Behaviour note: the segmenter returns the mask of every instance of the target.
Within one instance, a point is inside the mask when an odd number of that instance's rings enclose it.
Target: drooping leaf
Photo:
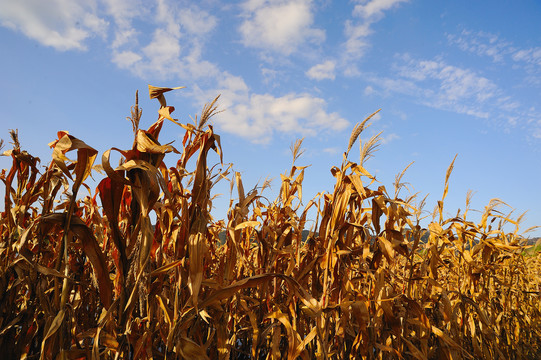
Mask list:
[[[166,101],[164,96],[162,95],[166,92],[168,92],[174,90],[185,88],[184,86],[171,88],[161,87],[157,87],[149,85],[148,86],[150,99],[157,98],[159,101],[162,107],[166,107]]]

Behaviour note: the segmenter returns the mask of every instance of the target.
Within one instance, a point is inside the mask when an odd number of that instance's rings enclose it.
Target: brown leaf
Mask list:
[[[173,146],[169,145],[160,145],[156,140],[152,139],[146,131],[142,130],[138,130],[136,137],[136,141],[137,151],[153,154],[163,154],[171,152],[179,153]]]
[[[288,359],[296,359],[301,353],[304,349],[299,346],[302,342],[300,335],[294,330],[287,316],[280,311],[276,311],[266,316],[269,318],[273,318],[279,320],[283,324],[286,329],[288,340]]]
[[[179,351],[183,358],[188,359],[209,359],[206,353],[206,349],[203,346],[199,345],[192,340],[185,337],[181,337],[178,342],[179,344]]]
[[[105,307],[108,309],[112,302],[113,290],[105,257],[97,241],[92,232],[84,222],[78,217],[72,216],[70,227],[70,229],[81,241],[83,250],[90,261],[94,270],[98,283],[100,299]],[[41,221],[45,223],[49,222],[56,223],[63,225],[66,220],[66,213],[53,213],[43,217]]]
[[[74,172],[76,176],[76,184],[74,184],[74,189],[78,188],[81,183],[90,175],[91,169],[98,152],[94,149],[75,137],[70,135],[66,132],[59,132],[58,135],[59,139],[49,144],[49,146],[53,147],[53,160],[58,167],[71,179],[71,174],[64,161],[70,161],[65,155],[68,151],[77,150],[77,160]]]
[[[65,309],[61,309],[57,314],[49,327],[46,335],[42,342],[41,347],[41,357],[42,359],[44,355],[44,351],[47,340],[51,337],[57,332],[61,325],[63,321],[65,313]]]
[[[150,99],[157,98],[158,98],[159,101],[162,107],[163,107],[167,106],[165,98],[163,94],[170,91],[185,88],[185,86],[177,87],[173,88],[159,87],[148,85]]]

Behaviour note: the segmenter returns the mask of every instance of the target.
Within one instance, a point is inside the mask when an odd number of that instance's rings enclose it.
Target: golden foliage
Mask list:
[[[223,166],[220,140],[207,121],[217,113],[216,99],[205,107],[196,126],[173,119],[163,93],[174,89],[149,86],[150,96],[160,100],[159,120],[144,131],[139,128],[141,113],[136,100],[130,118],[135,136],[132,150],[112,148],[103,154],[101,167],[106,174],[92,196],[77,197],[79,187],[92,172],[97,151],[72,135],[62,131],[51,145],[54,159],[41,173],[37,159],[21,149],[15,131],[11,132],[14,148],[3,153],[14,161],[11,169],[2,171],[0,178],[5,185],[4,210],[0,215],[0,352],[4,358],[133,359],[280,359],[475,359],[540,358],[541,341],[540,294],[541,254],[524,255],[525,239],[518,234],[518,221],[498,210],[504,203],[496,199],[488,205],[478,225],[465,217],[443,218],[442,209],[454,160],[446,174],[443,198],[436,207],[439,218],[425,229],[420,226],[421,208],[399,197],[403,172],[396,177],[394,198],[389,197],[384,186],[371,189],[376,180],[362,165],[378,145],[377,136],[361,146],[361,164],[347,160],[347,154],[372,115],[354,128],[342,165],[331,170],[337,182],[332,193],[322,193],[302,207],[302,185],[305,167],[295,165],[301,154],[302,139],[292,145],[293,163],[290,170],[282,175],[279,196],[269,203],[256,188],[246,193],[238,171],[229,176],[230,166]],[[225,222],[211,218],[212,186],[221,179],[228,179],[238,192],[237,203],[231,203]],[[157,141],[165,118],[186,131],[179,149]],[[317,212],[317,221],[305,240],[308,211],[313,207]],[[111,150],[120,152],[123,162],[115,169],[108,163]],[[207,166],[210,149],[221,157],[217,168]],[[169,167],[163,162],[166,156],[177,156],[176,163]],[[516,224],[515,233],[504,233],[504,224]],[[70,161],[65,154],[76,150],[77,161]],[[186,168],[195,156],[195,169]]]

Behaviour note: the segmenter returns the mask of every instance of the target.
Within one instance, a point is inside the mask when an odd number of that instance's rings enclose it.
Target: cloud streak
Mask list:
[[[497,64],[511,63],[514,69],[524,71],[526,75],[523,82],[527,83],[541,85],[541,47],[519,48],[512,43],[501,38],[497,35],[481,31],[477,32],[469,30],[464,30],[459,34],[448,34],[447,38],[450,44],[455,45],[463,51],[471,53],[481,57],[489,57]]]
[[[339,55],[322,63],[316,64],[306,71],[306,76],[311,79],[320,81],[325,79],[334,80],[338,70],[347,77],[359,76],[360,72],[358,68],[358,60],[362,58],[371,45],[369,38],[373,33],[373,25],[385,16],[385,12],[397,7],[403,3],[409,2],[409,0],[353,0],[354,5],[350,16],[343,24],[343,29],[344,41],[342,42],[338,51]]]
[[[364,0],[356,0],[356,4],[353,11],[353,15],[360,17],[369,21],[376,21],[380,19],[384,16],[384,12],[404,2],[408,2],[410,0],[372,0],[368,1]]]
[[[463,51],[473,53],[479,56],[486,56],[491,58],[495,62],[502,62],[506,56],[514,51],[510,43],[505,41],[500,40],[498,36],[485,32],[479,32],[475,33],[469,30],[464,30],[459,34],[448,34],[447,37],[449,43],[457,46]]]
[[[439,58],[429,60],[425,59],[416,59],[406,54],[397,57],[391,76],[384,77],[374,76],[370,79],[370,93],[387,96],[398,93],[403,95],[422,105],[438,109],[476,117],[489,120],[494,123],[498,123],[505,128],[521,126],[531,129],[530,136],[537,138],[541,137],[541,115],[534,107],[528,108],[508,94],[494,82],[471,69],[454,66]]]
[[[352,18],[347,20],[344,25],[344,32],[346,39],[343,45],[344,50],[341,59],[341,63],[344,68],[344,75],[354,76],[360,74],[356,62],[365,55],[365,51],[371,46],[368,37],[373,33],[372,25],[383,18],[385,12],[402,4],[408,2],[408,0],[355,0],[355,5],[352,12]]]
[[[414,97],[416,101],[429,107],[471,115],[482,118],[489,118],[488,104],[492,98],[502,98],[502,92],[492,81],[475,73],[474,71],[450,65],[440,59],[426,60],[413,59],[408,55],[402,55],[399,63],[394,65],[394,77],[372,78],[373,88],[379,86],[387,94],[395,92]]]

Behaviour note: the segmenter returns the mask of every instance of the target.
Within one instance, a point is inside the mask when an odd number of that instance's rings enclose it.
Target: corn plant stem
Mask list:
[[[59,270],[63,258],[64,266],[64,277],[62,285],[61,297],[59,306],[59,310],[64,310],[67,302],[69,290],[68,278],[69,274],[68,251],[68,235],[70,230],[71,220],[72,215],[76,200],[76,196],[78,191],[79,186],[74,185],[72,198],[71,198],[66,214],[61,249],[62,256],[58,257],[57,266],[57,270]],[[60,348],[62,352],[65,341],[64,336],[65,331],[60,331]],[[59,292],[55,291],[55,295]]]

